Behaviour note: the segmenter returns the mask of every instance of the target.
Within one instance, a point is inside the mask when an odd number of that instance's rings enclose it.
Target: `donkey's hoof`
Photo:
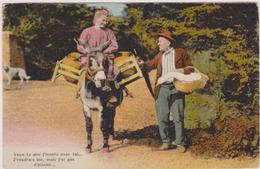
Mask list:
[[[85,149],[86,153],[91,153],[92,151],[92,149],[90,145],[88,145]]]
[[[109,147],[109,145],[104,145],[102,148],[102,152],[105,153],[109,153],[110,152]]]

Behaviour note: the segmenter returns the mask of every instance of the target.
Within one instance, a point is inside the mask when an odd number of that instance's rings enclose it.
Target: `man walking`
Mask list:
[[[157,117],[160,135],[161,139],[163,143],[159,150],[165,150],[172,149],[173,145],[177,148],[178,152],[185,152],[186,150],[184,143],[184,111],[185,99],[184,101],[185,94],[176,90],[175,86],[173,81],[166,81],[160,85],[156,85],[155,91],[156,107]],[[157,76],[156,83],[159,78],[164,76],[172,72],[176,69],[180,68],[184,68],[184,74],[189,74],[195,70],[193,68],[189,68],[186,66],[193,66],[189,59],[186,55],[184,49],[180,48],[175,49],[173,48],[174,40],[168,30],[162,30],[158,35],[158,42],[159,52],[153,59],[148,61],[144,63],[145,68],[150,69],[157,67]],[[175,128],[175,133],[176,139],[174,144],[169,136],[169,114],[170,112],[174,120]]]

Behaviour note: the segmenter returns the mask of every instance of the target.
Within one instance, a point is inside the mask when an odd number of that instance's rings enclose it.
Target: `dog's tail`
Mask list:
[[[26,76],[25,80],[26,78],[26,83],[29,83],[29,78],[30,80],[31,76]]]
[[[24,79],[28,80],[32,77],[30,76],[28,76]]]

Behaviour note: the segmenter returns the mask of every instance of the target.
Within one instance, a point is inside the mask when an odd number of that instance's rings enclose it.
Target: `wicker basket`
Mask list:
[[[79,70],[80,68],[80,63],[78,59],[79,59],[80,55],[80,53],[74,52],[70,53],[62,60],[62,63],[69,66]],[[75,83],[78,81],[74,79],[67,76],[64,76],[64,77],[68,82]]]
[[[187,82],[176,80],[174,83],[177,90],[185,93],[190,93],[194,91],[195,90],[204,88],[206,84],[209,79],[208,76],[200,72],[197,68],[193,67],[191,67],[195,69],[195,73],[199,73],[201,75],[201,79],[191,82]]]
[[[80,53],[75,52],[71,52],[73,53],[69,53],[63,60],[63,63],[77,69],[80,69],[80,63],[78,59],[79,59],[80,55]]]
[[[125,51],[123,52],[119,52],[119,56],[116,57],[114,61],[115,65],[117,65],[120,70],[122,78],[119,82],[120,85],[125,85],[129,84],[138,79],[142,77],[143,77],[141,70],[138,64],[134,55],[130,52]]]

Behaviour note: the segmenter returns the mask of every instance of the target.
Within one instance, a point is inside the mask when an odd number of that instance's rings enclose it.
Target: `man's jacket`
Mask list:
[[[175,50],[175,56],[174,61],[175,67],[176,69],[180,68],[184,68],[188,66],[193,66],[191,62],[189,57],[186,54],[185,50],[182,48],[173,49]],[[163,51],[160,51],[159,53],[155,55],[153,59],[145,62],[145,68],[149,70],[156,68],[157,68],[156,81],[155,83],[157,83],[158,78],[161,76],[162,72],[162,59]],[[185,74],[188,74],[193,71],[190,69],[186,69],[185,72]]]

